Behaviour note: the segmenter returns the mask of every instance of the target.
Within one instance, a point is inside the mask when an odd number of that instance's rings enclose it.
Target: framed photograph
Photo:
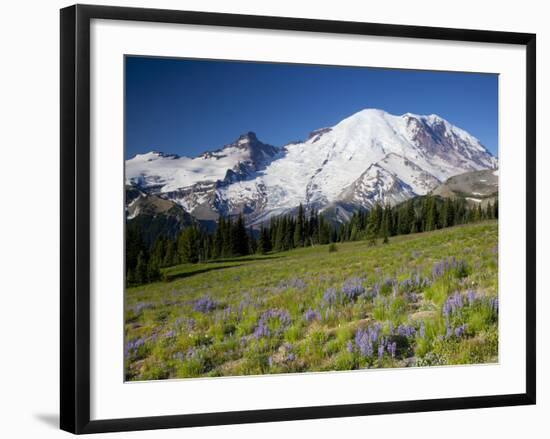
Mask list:
[[[61,428],[74,433],[87,433],[535,404],[535,38],[533,34],[195,12],[76,5],[61,10]]]

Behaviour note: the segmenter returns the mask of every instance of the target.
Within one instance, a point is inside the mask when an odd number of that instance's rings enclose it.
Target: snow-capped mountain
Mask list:
[[[152,152],[136,156],[126,162],[127,184],[176,202],[198,219],[214,219],[218,214],[231,215],[243,212],[250,224],[260,223],[275,215],[291,212],[300,204],[322,211],[328,209],[343,209],[348,212],[360,208],[369,208],[378,203],[396,204],[416,195],[424,195],[452,176],[475,170],[497,168],[497,159],[473,136],[436,115],[423,116],[407,113],[399,116],[375,109],[367,109],[351,115],[334,126],[313,131],[305,142],[294,142],[279,148],[260,142],[254,133],[244,134],[236,141],[218,150],[191,158]]]

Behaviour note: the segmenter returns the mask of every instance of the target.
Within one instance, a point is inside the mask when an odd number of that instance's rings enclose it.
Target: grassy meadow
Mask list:
[[[369,245],[366,241],[361,241],[296,249],[286,252],[229,259],[217,262],[181,265],[163,269],[164,281],[127,289],[125,297],[125,372],[127,381],[145,380],[380,368],[490,363],[498,361],[498,224],[495,220],[428,232],[394,237],[386,244]]]

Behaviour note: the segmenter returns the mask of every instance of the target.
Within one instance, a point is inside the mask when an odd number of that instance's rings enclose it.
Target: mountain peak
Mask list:
[[[195,158],[161,159],[158,155],[127,161],[126,176],[129,183],[135,183],[142,191],[170,198],[199,219],[211,219],[219,214],[228,215],[245,212],[249,224],[286,212],[291,212],[300,204],[321,209],[343,202],[350,210],[369,208],[377,201],[393,204],[415,195],[425,194],[450,177],[464,172],[497,167],[497,161],[473,136],[435,114],[419,115],[408,113],[397,115],[375,108],[366,108],[349,116],[332,127],[319,129],[312,132],[306,141],[279,148],[262,142],[253,131],[245,132],[218,150],[205,153]]]
[[[248,131],[248,132],[241,134],[237,140],[237,143],[242,144],[240,143],[251,142],[257,142],[258,140],[256,133],[252,131]]]
[[[383,118],[387,116],[392,116],[391,114],[381,109],[375,108],[366,108],[364,109],[359,111],[355,113],[346,119],[365,119],[378,118],[382,117]]]

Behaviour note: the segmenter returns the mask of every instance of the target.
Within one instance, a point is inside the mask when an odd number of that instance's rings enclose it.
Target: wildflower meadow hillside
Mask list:
[[[498,222],[493,220],[446,228],[434,231],[392,237],[388,242],[355,241],[299,248],[288,251],[217,260],[212,262],[179,265],[162,269],[162,281],[127,288],[125,299],[125,357],[126,379],[130,381],[180,378],[270,374],[379,368],[418,367],[498,362]]]

